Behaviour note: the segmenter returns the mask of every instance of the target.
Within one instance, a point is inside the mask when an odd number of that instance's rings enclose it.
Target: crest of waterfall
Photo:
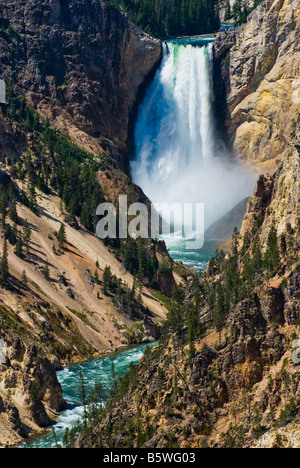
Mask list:
[[[239,202],[251,193],[253,180],[245,170],[232,161],[216,131],[214,123],[214,101],[212,77],[213,55],[213,47],[211,42],[201,42],[196,45],[186,40],[175,42],[169,42],[164,45],[164,54],[162,63],[140,106],[135,129],[135,154],[131,163],[132,178],[144,191],[151,201],[159,203],[205,203],[206,228]]]

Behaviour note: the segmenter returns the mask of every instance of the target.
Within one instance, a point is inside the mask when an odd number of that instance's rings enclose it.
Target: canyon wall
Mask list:
[[[43,114],[49,117],[51,122],[64,133],[85,148],[96,152],[107,151],[126,167],[127,163],[123,156],[128,149],[128,137],[131,117],[141,88],[159,63],[161,58],[161,42],[153,39],[133,24],[126,14],[102,1],[90,0],[81,1],[77,0],[9,0],[0,6],[0,24],[1,28],[0,41],[0,77],[8,76],[12,78],[19,92],[25,95],[28,101]]]
[[[32,343],[28,346],[18,337],[12,342],[0,339],[0,446],[20,443],[22,439],[40,428],[49,426],[53,418],[57,416],[59,412],[66,408],[66,404],[63,398],[61,387],[57,379],[54,366],[48,359],[39,355],[39,349]]]
[[[276,168],[276,160],[283,159],[290,147],[290,135],[295,129],[300,109],[300,0],[266,0],[249,15],[247,23],[235,31],[220,32],[215,42],[215,58],[216,92],[218,105],[221,110],[220,120],[225,124],[237,156],[241,161],[259,170],[272,170]]]

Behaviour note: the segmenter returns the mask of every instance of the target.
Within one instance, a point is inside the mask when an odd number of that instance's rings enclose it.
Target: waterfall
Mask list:
[[[152,202],[163,203],[204,203],[206,227],[222,216],[240,201],[251,193],[253,180],[248,173],[230,158],[221,139],[217,134],[214,124],[214,101],[212,75],[213,44],[208,41],[193,44],[189,39],[165,43],[162,63],[139,108],[135,130],[135,153],[131,163],[131,172],[133,180],[141,187]]]

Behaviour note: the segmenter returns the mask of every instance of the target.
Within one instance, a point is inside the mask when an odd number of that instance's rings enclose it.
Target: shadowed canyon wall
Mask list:
[[[10,0],[0,6],[0,23],[2,30],[0,37],[0,77],[7,76],[11,77],[21,93],[41,112],[46,114],[55,126],[87,149],[96,151],[107,150],[125,167],[124,156],[127,150],[129,121],[139,90],[161,60],[161,42],[153,39],[133,24],[126,14],[109,6],[104,1],[88,0],[81,1],[75,0]]]

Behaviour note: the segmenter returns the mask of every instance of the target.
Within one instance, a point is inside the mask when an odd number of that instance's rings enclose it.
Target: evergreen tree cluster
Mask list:
[[[5,115],[15,121],[21,124],[24,128],[30,132],[37,131],[42,131],[43,127],[42,127],[38,113],[29,106],[27,104],[24,96],[17,95],[14,90],[11,80],[6,79],[6,95],[8,104],[2,107]]]
[[[263,0],[255,0],[253,5],[251,8],[248,4],[247,0],[236,0],[232,8],[231,8],[229,0],[227,0],[225,14],[225,21],[229,20],[234,19],[235,23],[236,26],[247,22],[248,17],[253,10],[259,5],[261,4]]]
[[[8,161],[12,166],[12,175],[28,183],[27,204],[33,211],[37,211],[35,189],[37,188],[47,193],[50,188],[54,189],[62,200],[69,215],[69,222],[77,215],[81,222],[87,229],[94,231],[96,222],[95,214],[97,206],[106,200],[96,179],[97,173],[101,164],[90,154],[78,147],[57,131],[51,128],[46,120],[42,120],[36,112],[26,103],[25,99],[16,94],[10,81],[6,79],[8,105],[2,107],[4,115],[17,122],[27,131],[36,133],[36,137],[32,147],[25,157]]]
[[[242,241],[242,248],[240,248],[241,237],[237,229],[233,232],[231,253],[226,255],[223,251],[217,250],[214,258],[210,260],[207,270],[200,279],[195,278],[192,284],[186,292],[180,291],[171,301],[171,307],[164,327],[162,339],[168,340],[171,334],[175,334],[183,342],[189,345],[189,353],[191,359],[195,352],[195,341],[200,339],[207,328],[213,328],[220,332],[226,324],[227,318],[239,304],[243,303],[244,309],[250,311],[254,305],[253,296],[255,290],[277,275],[281,276],[285,270],[285,265],[293,265],[299,261],[299,249],[300,227],[297,231],[288,226],[285,234],[279,240],[276,228],[273,224],[270,228],[266,243],[263,249],[259,233],[256,229],[251,233],[246,233]],[[282,287],[286,287],[287,280],[283,280]]]
[[[8,188],[5,186],[0,186],[0,221],[4,236],[6,240],[9,240],[12,245],[16,245],[17,235],[17,226],[19,221],[17,211],[17,206],[16,206],[18,195],[12,183],[10,183]],[[7,222],[10,220],[12,222]]]
[[[218,7],[218,0],[109,0],[111,6],[120,6],[130,15],[134,22],[151,35],[162,37],[171,36],[190,35],[194,35],[210,33],[217,31],[220,26]]]
[[[129,238],[120,243],[118,254],[123,260],[125,268],[135,277],[137,277],[141,282],[144,278],[148,278],[153,286],[156,284],[156,280],[157,272],[159,267],[159,263],[157,259],[155,254],[151,255],[147,250],[142,240],[135,241]]]
[[[78,217],[82,225],[94,233],[97,221],[96,209],[99,204],[105,201],[105,197],[97,180],[98,170],[103,170],[103,163],[101,158],[97,158],[78,147],[57,131],[51,128],[48,121],[41,118],[26,102],[24,98],[16,94],[10,80],[6,80],[8,105],[0,105],[5,116],[18,123],[25,131],[34,134],[30,148],[25,155],[7,158],[3,153],[0,159],[10,166],[11,179],[19,179],[25,183],[25,191],[14,192],[13,185],[0,196],[0,208],[6,239],[16,246],[19,257],[23,255],[24,248],[21,244],[16,227],[17,222],[16,203],[17,199],[31,209],[35,214],[39,213],[36,194],[36,188],[48,194],[51,189],[55,190],[62,201],[60,210],[67,209],[67,221],[71,223]],[[108,239],[104,242],[115,250],[115,254],[124,264],[127,270],[140,281],[146,279],[151,285],[156,286],[157,271],[159,266],[154,252],[146,248],[145,244],[141,239],[137,241],[130,238],[125,240],[117,239]],[[62,225],[57,236],[60,250],[64,248],[65,241],[64,226]],[[9,215],[15,227],[5,221],[7,215]]]
[[[128,316],[132,319],[136,319],[141,320],[144,315],[148,315],[150,314],[149,310],[142,305],[142,299],[141,295],[137,293],[136,283],[135,281],[131,289],[126,285],[122,282],[122,280],[113,275],[109,266],[106,266],[103,273],[103,291],[105,295],[110,295],[114,304],[120,313]]]
[[[108,238],[104,240],[105,244],[114,250],[116,258],[123,263],[127,271],[128,271],[142,283],[145,279],[150,286],[157,287],[157,275],[159,267],[159,263],[154,250],[147,247],[146,243],[140,238],[135,240],[130,237],[126,239],[120,239],[117,235],[117,239],[110,239]],[[117,233],[118,233],[118,225],[117,227]],[[118,217],[117,219],[117,225],[118,223]]]
[[[9,276],[8,258],[7,249],[7,242],[5,238],[4,242],[2,255],[0,259],[0,287],[6,289],[8,289],[10,285]]]
[[[8,255],[7,242],[14,246],[14,252],[18,257],[22,258],[29,252],[31,235],[31,229],[27,221],[19,219],[17,211],[17,201],[20,197],[11,181],[8,186],[0,186],[0,224],[2,231],[4,240],[3,243],[3,249],[0,264],[0,287],[7,289],[10,287],[10,283],[8,263]]]

